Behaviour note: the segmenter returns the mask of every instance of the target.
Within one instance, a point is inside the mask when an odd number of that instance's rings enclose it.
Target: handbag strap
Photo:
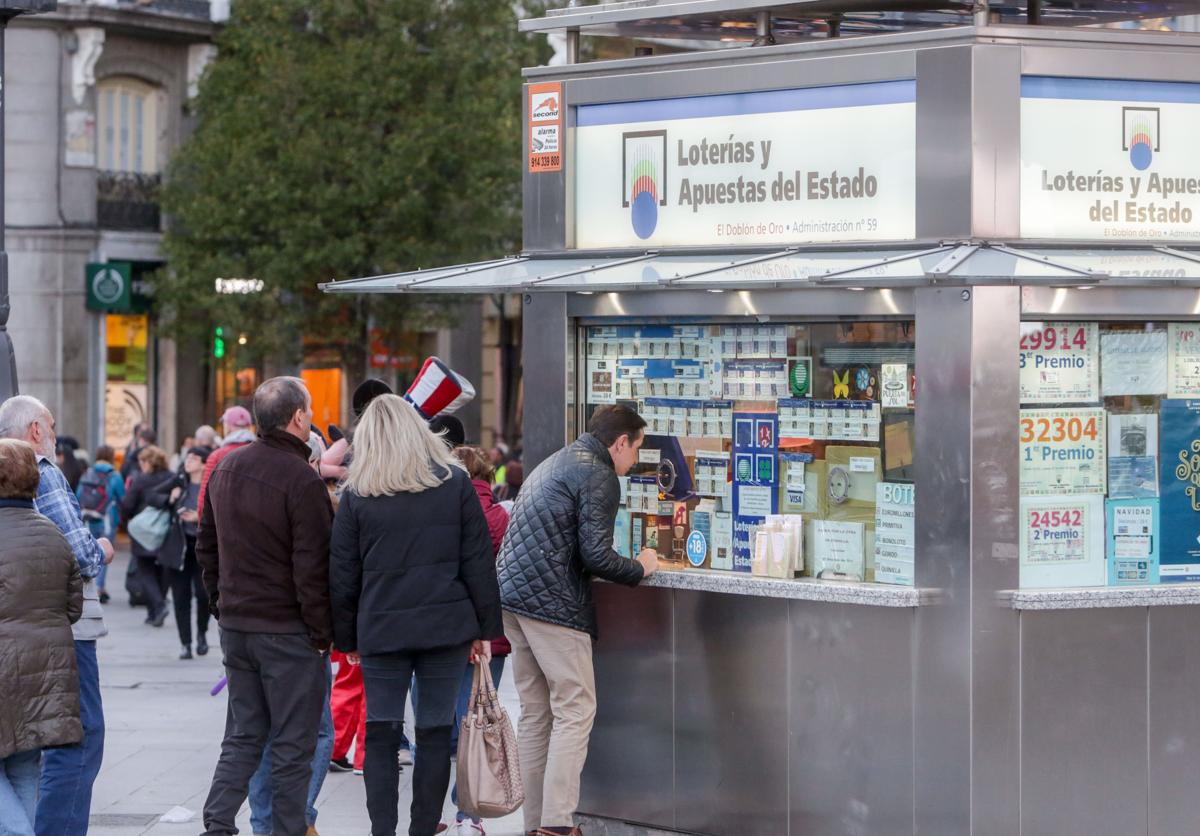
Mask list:
[[[475,664],[472,679],[472,684],[469,701],[468,712],[469,715],[475,715],[479,704],[479,700],[481,681],[479,664]]]
[[[480,659],[477,665],[477,671],[482,676],[481,687],[481,694],[486,702],[489,716],[495,720],[498,716],[499,703],[498,696],[490,670],[490,665]]]

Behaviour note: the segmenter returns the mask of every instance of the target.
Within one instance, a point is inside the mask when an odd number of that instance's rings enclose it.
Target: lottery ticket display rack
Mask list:
[[[601,631],[595,657],[599,707],[580,809],[618,834],[622,825],[699,834],[1183,834],[1200,819],[1200,717],[1192,707],[1200,655],[1200,557],[1194,561],[1200,460],[1200,181],[1191,150],[1200,146],[1200,38],[1149,32],[986,26],[527,69],[523,252],[493,261],[325,284],[328,293],[519,293],[524,313],[524,450],[529,469],[584,428],[589,412],[604,402],[635,402],[651,422],[645,455],[623,488],[617,548],[655,545],[666,570],[636,590],[596,585]],[[881,523],[899,526],[900,537],[879,551]]]

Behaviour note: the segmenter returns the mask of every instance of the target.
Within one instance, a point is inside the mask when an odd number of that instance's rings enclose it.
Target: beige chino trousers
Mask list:
[[[592,640],[589,634],[504,611],[504,632],[513,648],[511,656],[514,680],[521,704],[518,737],[521,773],[525,791],[524,824],[526,833],[541,827],[572,827],[580,793],[580,776],[587,757],[589,739],[596,712],[596,695],[592,655]]]

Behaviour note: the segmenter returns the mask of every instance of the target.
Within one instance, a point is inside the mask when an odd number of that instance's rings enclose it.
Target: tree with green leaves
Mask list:
[[[415,328],[445,323],[453,311],[444,303],[393,296],[328,296],[315,289],[318,282],[490,258],[520,247],[521,68],[546,60],[546,43],[519,34],[512,4],[497,0],[238,0],[195,99],[196,129],[172,160],[162,198],[171,223],[164,242],[168,265],[156,279],[155,298],[168,332],[180,339],[203,339],[214,324],[249,335],[253,353],[298,360],[302,335],[340,346],[351,370],[364,368],[368,321],[390,336]],[[263,292],[237,296],[213,293],[216,277],[261,279]]]

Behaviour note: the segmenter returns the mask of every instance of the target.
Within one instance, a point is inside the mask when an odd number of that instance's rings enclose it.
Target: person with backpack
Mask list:
[[[95,450],[95,463],[84,472],[76,489],[76,495],[80,505],[83,519],[93,537],[113,540],[120,522],[120,503],[125,495],[124,481],[114,465],[115,453],[111,446],[102,445]],[[100,601],[103,605],[110,599],[105,586],[107,567],[106,563],[101,569],[96,581]]]

